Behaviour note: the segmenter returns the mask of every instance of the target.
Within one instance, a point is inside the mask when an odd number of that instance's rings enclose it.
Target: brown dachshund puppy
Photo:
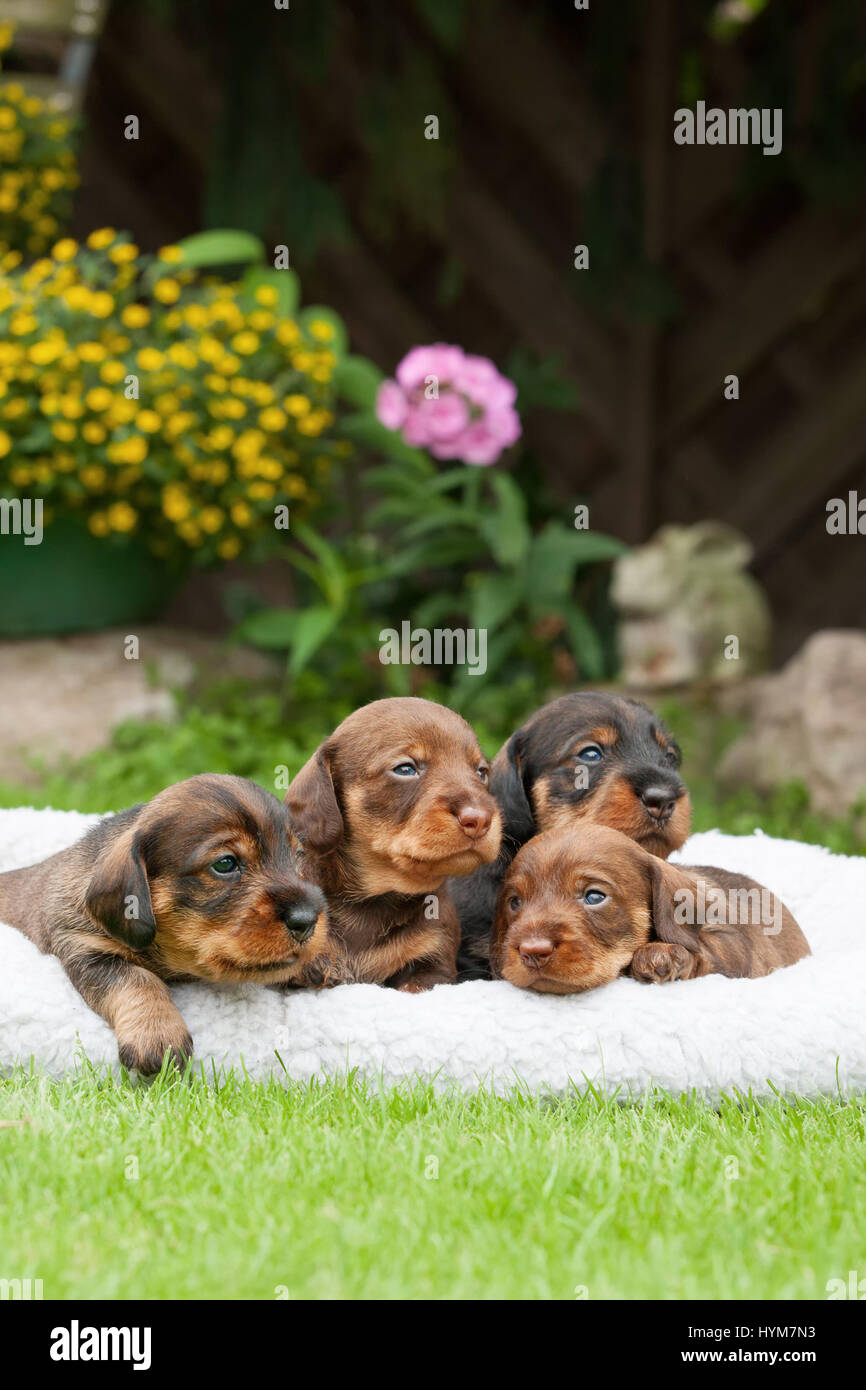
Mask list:
[[[192,1054],[193,1042],[164,981],[194,978],[223,982],[251,981],[319,986],[327,981],[331,965],[324,897],[318,889],[300,882],[291,852],[289,817],[279,799],[250,782],[235,776],[203,775],[172,785],[150,801],[100,821],[76,844],[40,863],[0,875],[0,919],[20,929],[44,952],[56,955],[87,1004],[111,1025],[118,1039],[120,1060],[126,1067],[150,1074],[159,1070],[167,1052],[179,1065]]]
[[[500,843],[500,815],[487,787],[489,769],[471,729],[457,713],[430,701],[414,698],[391,698],[373,702],[347,717],[294,778],[286,798],[302,852],[301,873],[320,885],[327,898],[332,933],[341,948],[344,979],[380,983],[415,992],[455,979],[459,927],[453,904],[443,885],[448,875],[464,875],[495,859]]]
[[[511,736],[492,762],[490,787],[503,815],[503,835],[500,855],[490,867],[451,887],[461,923],[462,939],[459,960],[460,978],[489,977],[488,947],[495,906],[502,879],[517,850],[533,836],[547,830],[597,822],[619,830],[662,859],[686,842],[692,810],[686,787],[679,776],[680,750],[654,713],[640,702],[605,693],[583,692],[563,696],[540,709]]]
[[[656,858],[622,833],[598,825],[570,830],[554,830],[533,838],[517,854],[502,885],[491,941],[492,973],[522,988],[560,994],[583,991],[605,984],[624,973],[644,982],[663,982],[715,973],[733,977],[757,978],[811,954],[798,923],[779,899],[751,879],[716,868],[675,866]]]

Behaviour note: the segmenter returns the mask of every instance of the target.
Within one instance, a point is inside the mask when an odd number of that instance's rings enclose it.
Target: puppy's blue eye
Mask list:
[[[235,872],[239,867],[239,862],[236,856],[227,854],[212,863],[210,867],[219,875],[229,875]]]
[[[586,904],[590,906],[597,906],[606,901],[608,895],[600,890],[590,889],[585,892],[583,899]]]
[[[601,760],[603,756],[603,752],[599,745],[595,744],[589,744],[578,750],[575,757],[586,763],[595,763]]]
[[[393,767],[392,772],[396,775],[402,777],[418,776],[418,770],[413,763],[405,762]]]

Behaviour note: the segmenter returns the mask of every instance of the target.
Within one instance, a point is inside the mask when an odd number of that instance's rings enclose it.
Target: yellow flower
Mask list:
[[[207,437],[207,442],[212,449],[219,451],[223,451],[229,448],[232,444],[234,440],[234,432],[230,426],[226,425],[221,425],[212,429]]]
[[[66,419],[72,420],[80,418],[86,411],[79,397],[71,393],[61,397],[61,412]]]
[[[40,410],[44,415],[48,416],[57,415],[60,411],[60,407],[61,397],[55,392],[47,392],[42,398],[40,402]]]
[[[38,365],[47,365],[63,354],[65,347],[64,340],[55,338],[47,338],[32,345],[28,351],[29,360]]]
[[[311,321],[308,325],[308,330],[311,336],[321,341],[329,341],[333,339],[335,335],[335,331],[332,324],[326,320],[320,319]]]
[[[15,30],[15,26],[7,23],[0,26],[0,51],[5,51],[12,44]]]
[[[180,367],[190,370],[194,370],[198,364],[198,358],[192,348],[187,343],[179,342],[171,345],[168,349],[168,357]]]
[[[136,422],[139,428],[147,433],[154,433],[160,430],[162,426],[162,421],[160,416],[155,410],[145,409],[139,412],[136,419]]]
[[[10,436],[4,431],[0,430],[0,457],[5,457],[9,452],[12,446],[12,441]]]
[[[275,495],[275,488],[271,483],[265,482],[251,482],[248,488],[248,495],[255,500],[267,500],[271,498]]]
[[[222,460],[217,460],[210,464],[207,475],[208,480],[218,487],[223,485],[228,481],[230,474],[230,470],[227,464]]]
[[[94,536],[103,537],[107,535],[110,529],[107,517],[104,512],[94,512],[88,520],[88,528]]]
[[[85,399],[86,404],[89,409],[94,412],[100,412],[106,410],[111,406],[113,399],[113,394],[104,386],[102,387],[96,387],[87,392]]]
[[[158,255],[159,259],[165,262],[173,264],[179,263],[183,260],[184,254],[181,248],[175,245],[168,245],[160,249]]]
[[[115,359],[111,359],[103,363],[100,369],[99,375],[102,381],[110,385],[117,384],[125,378],[126,374],[126,369],[123,363]]]
[[[203,531],[209,534],[214,534],[222,528],[225,520],[225,514],[219,507],[213,506],[209,506],[202,509],[199,516],[199,523]]]
[[[90,310],[93,315],[98,318],[107,318],[113,312],[115,304],[113,296],[105,291],[97,291],[91,296],[90,303]]]
[[[235,334],[231,341],[231,345],[234,350],[242,355],[247,356],[256,351],[259,346],[259,337],[253,332],[248,330]]]
[[[181,485],[173,483],[165,486],[162,491],[162,510],[167,519],[176,522],[182,521],[189,516],[192,509],[191,501],[185,489]]]
[[[169,393],[164,393],[154,399],[155,409],[165,416],[171,415],[180,409],[180,401],[176,395]]]
[[[109,257],[115,264],[120,265],[128,264],[136,259],[139,254],[139,248],[135,244],[131,243],[122,243],[112,248],[109,253]]]
[[[91,233],[87,239],[87,244],[91,249],[98,250],[104,249],[112,244],[117,235],[115,229],[106,226],[106,228],[98,229]]]
[[[96,465],[87,465],[79,472],[79,477],[84,486],[93,491],[97,491],[103,488],[107,481],[107,475],[106,471],[102,466]]]
[[[12,315],[10,322],[10,331],[17,336],[24,336],[35,331],[38,327],[38,320],[33,314],[22,312],[18,312]]]
[[[107,355],[106,349],[101,343],[94,341],[87,341],[79,344],[76,350],[79,358],[84,362],[91,363],[98,363],[104,361]],[[122,371],[121,376],[126,373]]]
[[[78,244],[73,238],[64,238],[57,242],[52,249],[52,256],[56,261],[65,262],[72,260],[78,252]]]
[[[145,371],[156,371],[164,365],[165,359],[164,354],[155,348],[143,348],[138,352],[136,360],[141,369]]]
[[[104,442],[106,437],[106,430],[102,425],[95,421],[88,421],[82,427],[82,437],[89,443],[97,445]]]
[[[274,322],[274,315],[265,310],[255,310],[249,314],[248,319],[249,326],[257,332],[265,332],[273,326]]]
[[[70,286],[63,294],[62,298],[65,304],[70,308],[76,310],[85,310],[90,306],[91,294],[89,290],[86,286],[78,284]]]
[[[259,416],[259,423],[263,429],[272,432],[277,432],[285,428],[288,422],[286,414],[277,407],[271,406],[261,412]]]
[[[148,442],[140,436],[132,436],[124,441],[116,441],[108,445],[106,452],[110,461],[114,463],[123,463],[140,464],[148,454]]]
[[[275,287],[268,285],[261,285],[256,289],[254,297],[256,301],[267,308],[274,307],[278,301],[278,293]]]
[[[233,376],[239,369],[241,364],[239,358],[232,354],[226,354],[220,355],[215,364],[219,372],[226,376]]]
[[[232,447],[232,454],[239,459],[247,459],[258,456],[267,439],[260,429],[248,429],[241,433]]]
[[[124,308],[121,314],[121,320],[124,325],[129,328],[136,328],[144,326],[148,324],[150,320],[150,311],[146,306],[139,304],[130,304]]]
[[[0,108],[0,130],[8,131],[14,128],[17,123],[17,114],[13,108],[3,104]]]
[[[235,558],[241,552],[241,542],[237,537],[231,536],[222,540],[217,547],[217,551],[221,558],[228,560]]]
[[[183,319],[189,327],[199,331],[206,327],[208,320],[208,316],[207,312],[202,305],[195,303],[187,306],[183,312]]]
[[[252,522],[253,518],[253,514],[247,503],[243,501],[237,501],[230,507],[230,516],[235,525],[241,528],[249,526]]]
[[[309,413],[311,408],[311,404],[308,398],[301,394],[291,394],[284,399],[283,404],[287,412],[293,416],[297,417],[301,417]]]
[[[58,421],[51,425],[52,433],[54,437],[64,442],[71,442],[76,437],[76,427],[72,422],[66,421]]]
[[[153,293],[155,297],[160,303],[167,304],[172,304],[176,302],[180,295],[180,286],[177,280],[169,277],[165,277],[156,281],[153,288]]]
[[[204,383],[208,390],[219,396],[226,391],[228,384],[226,378],[214,373],[209,373],[204,378]]]
[[[113,503],[109,508],[107,514],[108,523],[111,529],[120,532],[129,532],[134,529],[138,519],[138,514],[132,506],[124,500]]]
[[[229,398],[221,402],[221,410],[228,419],[241,419],[246,415],[247,409],[243,402],[235,398]]]
[[[292,320],[282,320],[277,326],[275,333],[277,339],[283,346],[289,346],[296,342],[300,336],[300,331],[297,324]]]

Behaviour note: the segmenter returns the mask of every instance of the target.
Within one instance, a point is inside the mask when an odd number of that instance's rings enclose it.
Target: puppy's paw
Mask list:
[[[167,1031],[162,1035],[154,1034],[131,1038],[118,1038],[119,1056],[122,1065],[129,1070],[134,1070],[145,1076],[154,1075],[160,1072],[166,1053],[174,1065],[182,1072],[194,1049],[192,1037],[184,1027]]]
[[[305,987],[316,989],[331,988],[341,983],[343,978],[340,962],[328,954],[322,954],[309,961],[302,969],[297,983]]]
[[[396,988],[400,991],[414,994],[426,992],[440,984],[447,983],[455,983],[454,977],[443,971],[428,970],[409,975],[397,984]]]
[[[660,942],[650,942],[637,950],[626,973],[639,981],[647,983],[666,983],[682,978],[688,978],[691,973],[692,965],[691,955],[685,947],[675,944]]]

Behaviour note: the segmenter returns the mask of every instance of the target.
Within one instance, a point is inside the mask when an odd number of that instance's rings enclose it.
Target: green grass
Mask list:
[[[441,1095],[422,1085],[380,1091],[349,1080],[301,1087],[230,1080],[219,1087],[162,1078],[150,1087],[111,1082],[90,1072],[58,1085],[20,1074],[0,1084],[1,1119],[28,1122],[0,1128],[0,1276],[42,1278],[45,1298],[274,1298],[281,1285],[292,1298],[573,1299],[581,1287],[591,1299],[823,1299],[827,1280],[866,1268],[866,1209],[861,1199],[866,1143],[864,1103],[731,1100],[716,1110],[701,1102],[663,1098],[621,1105],[587,1093],[566,1099]]]

